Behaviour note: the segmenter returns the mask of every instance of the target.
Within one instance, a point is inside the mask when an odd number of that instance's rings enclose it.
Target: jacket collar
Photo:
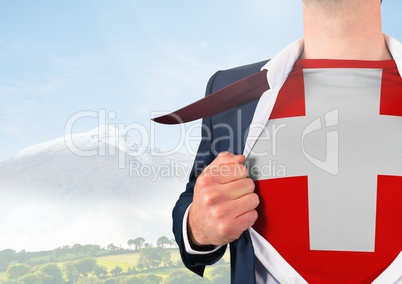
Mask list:
[[[390,52],[397,66],[398,71],[402,79],[402,43],[395,39],[387,35],[384,35],[385,41]]]

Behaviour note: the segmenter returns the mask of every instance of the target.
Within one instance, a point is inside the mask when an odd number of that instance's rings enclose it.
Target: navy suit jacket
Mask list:
[[[243,105],[229,110],[211,117],[203,119],[202,139],[198,151],[186,189],[180,196],[173,210],[173,231],[178,244],[183,262],[190,270],[202,276],[206,265],[211,265],[218,261],[224,254],[226,250],[226,245],[213,253],[205,255],[193,255],[186,252],[184,247],[182,235],[183,218],[186,210],[191,203],[193,198],[193,191],[197,176],[201,173],[203,169],[215,159],[216,155],[223,151],[229,151],[236,154],[242,154],[244,149],[247,136],[247,131],[252,120],[258,100],[254,100]],[[230,243],[231,277],[231,283],[241,284],[250,283],[255,283],[255,275],[254,252],[249,232],[245,231],[238,240]],[[223,71],[219,71],[212,76],[207,85],[206,95],[207,95],[249,75],[259,72],[267,61],[260,62]]]

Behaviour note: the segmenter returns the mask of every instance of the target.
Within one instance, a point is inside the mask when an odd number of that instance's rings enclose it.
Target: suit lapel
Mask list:
[[[280,53],[268,62],[262,69],[268,70],[267,75],[267,79],[270,89],[264,92],[260,99],[259,99],[247,137],[243,154],[247,157],[264,128],[270,116],[276,101],[279,92],[292,69],[295,62],[300,56],[303,49],[304,40],[300,39],[291,44]]]

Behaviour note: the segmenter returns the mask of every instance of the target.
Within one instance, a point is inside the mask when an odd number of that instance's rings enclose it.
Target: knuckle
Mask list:
[[[255,187],[255,181],[251,178],[247,178],[250,182],[253,189],[254,191]]]
[[[208,169],[208,175],[211,177],[216,177],[220,175],[222,171],[222,169],[221,171],[222,165],[210,165]]]
[[[217,195],[214,191],[210,191],[206,193],[202,196],[203,203],[207,206],[213,206],[215,203],[217,199]],[[214,209],[213,211],[215,211]]]
[[[254,224],[258,218],[258,212],[256,210],[252,210],[248,212],[244,215],[244,229],[246,229],[254,225]]]
[[[222,237],[226,237],[230,236],[230,227],[227,223],[222,221],[223,222],[219,222],[217,228],[217,234],[221,236]]]
[[[255,205],[256,208],[260,203],[260,199],[259,196],[255,193],[253,193]]]
[[[247,167],[245,165],[241,164],[241,169],[244,177],[247,177],[249,174]]]
[[[255,193],[252,193],[248,194],[247,198],[248,204],[250,209],[254,209],[259,206],[260,201],[259,196]]]
[[[214,167],[213,174],[214,177],[225,177],[229,175],[230,173],[230,167],[226,164],[222,164],[224,165],[221,165]]]
[[[234,167],[234,172],[237,176],[242,177],[246,177],[248,176],[248,172],[247,167],[243,164],[235,164]]]
[[[230,152],[228,151],[223,151],[219,153],[216,159],[215,157],[216,160],[218,157],[222,158],[222,157],[230,155]]]
[[[203,174],[204,175],[200,175],[197,179],[196,183],[197,187],[202,189],[208,187],[210,183],[210,180],[207,175]]]
[[[251,211],[250,212],[250,217],[249,222],[250,220],[250,226],[254,225],[254,224],[258,218],[258,214],[257,210],[253,210]]]
[[[251,193],[252,192],[255,190],[255,185],[254,181],[250,178],[246,178],[245,180],[247,183],[246,188],[247,186],[248,191],[249,189]]]
[[[211,206],[209,210],[210,210],[209,214],[213,221],[214,219],[215,221],[220,219],[222,214],[221,215],[221,211],[218,207],[214,206]]]
[[[207,217],[211,223],[212,224],[214,224],[216,222],[217,218],[216,216],[217,216],[216,208],[212,207],[210,208],[208,208],[208,213]]]

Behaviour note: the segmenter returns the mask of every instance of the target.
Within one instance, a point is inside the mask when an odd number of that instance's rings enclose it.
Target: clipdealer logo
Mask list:
[[[322,118],[318,118],[309,124],[304,130],[302,134],[302,150],[305,157],[313,164],[319,168],[333,175],[337,175],[339,171],[339,130],[331,130],[327,131],[326,136],[326,148],[325,159],[321,160],[307,153],[305,145],[305,138],[309,135],[317,131],[321,131],[332,127],[339,126],[339,110],[335,109],[325,114],[325,127],[323,127]]]

